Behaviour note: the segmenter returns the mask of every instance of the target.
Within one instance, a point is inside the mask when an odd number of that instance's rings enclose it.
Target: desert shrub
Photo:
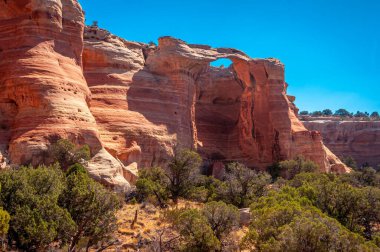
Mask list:
[[[70,243],[70,252],[75,248],[80,240],[85,243],[88,248],[96,244],[102,246],[110,239],[110,235],[114,230],[116,223],[115,212],[119,206],[119,201],[115,194],[108,191],[100,184],[89,178],[87,172],[81,165],[77,164],[69,167],[65,176],[58,164],[48,167],[42,166],[35,168],[23,167],[18,170],[11,170],[0,172],[0,182],[2,186],[0,197],[1,206],[11,215],[9,225],[8,240],[15,243],[17,248],[32,251],[43,251],[62,246]],[[0,229],[6,232],[7,226],[1,224],[6,223],[6,216],[0,209]]]
[[[318,165],[313,162],[314,161],[308,160],[306,159],[301,156],[299,156],[295,158],[295,159],[282,161],[278,163],[273,164],[272,166],[268,168],[268,171],[272,176],[275,179],[280,176],[286,179],[290,179],[294,178],[295,175],[300,173],[303,172],[317,172],[319,169]]]
[[[263,196],[266,190],[267,185],[271,182],[271,178],[269,174],[264,172],[258,172],[254,170],[248,168],[244,165],[239,163],[232,163],[227,166],[225,176],[221,185],[218,189],[218,198],[221,200],[239,207],[247,207],[253,201],[259,197]]]
[[[63,244],[69,240],[70,234],[75,228],[75,224],[72,220],[67,210],[58,205],[58,199],[65,187],[64,176],[58,166],[53,166],[49,167],[39,167],[35,169],[23,167],[19,170],[0,172],[0,182],[2,186],[1,199],[1,204],[4,209],[10,213],[11,217],[9,231],[9,240],[16,242],[17,248],[32,250],[45,249],[53,242],[57,242]]]
[[[211,227],[208,222],[207,218],[197,209],[180,209],[178,210],[168,211],[166,215],[167,220],[171,223],[173,228],[179,233],[180,237],[179,247],[178,250],[185,251],[219,251],[221,248],[221,243],[215,235]]]
[[[88,145],[84,145],[80,147],[76,147],[73,143],[66,139],[61,139],[57,141],[57,142],[50,146],[49,153],[52,158],[60,164],[62,168],[67,169],[68,167],[77,163],[83,163],[83,161],[91,159],[90,158],[90,149]]]
[[[355,169],[357,169],[357,164],[354,158],[350,156],[346,156],[342,158],[341,161],[349,167]]]
[[[330,116],[334,114],[333,113],[330,109],[326,109],[322,111],[322,115],[326,116]]]
[[[88,175],[85,169],[81,168],[79,164],[68,169],[66,180],[67,185],[58,199],[61,206],[67,209],[76,225],[76,230],[70,233],[72,238],[70,242],[69,251],[75,251],[77,248],[80,241],[85,240],[87,249],[95,245],[102,247],[107,247],[111,239],[111,235],[117,229],[115,212],[121,207],[121,202],[117,195],[107,190],[100,184],[91,179]]]
[[[354,116],[355,117],[369,117],[369,113],[367,112],[365,112],[357,111]]]
[[[380,173],[371,167],[363,167],[365,168],[355,170],[350,172],[350,173],[340,175],[340,179],[345,182],[349,183],[353,186],[357,187],[361,187],[372,186],[380,188]]]
[[[371,118],[375,119],[379,119],[380,117],[379,113],[375,111],[376,112],[372,112],[370,116]]]
[[[9,227],[10,216],[8,212],[0,208],[0,235],[1,239],[4,239],[4,236],[8,233]]]
[[[199,176],[194,185],[190,190],[188,194],[187,198],[193,200],[200,202],[208,202],[217,200],[221,200],[218,194],[218,191],[221,186],[223,182],[211,176],[206,176],[200,175],[202,176]]]
[[[335,220],[329,217],[313,206],[311,201],[300,195],[296,188],[285,187],[279,192],[272,191],[266,196],[262,197],[256,202],[251,205],[252,221],[249,230],[242,243],[243,248],[261,251],[369,251],[376,249],[374,244],[366,243],[364,238],[349,231]]]
[[[324,114],[320,111],[315,111],[310,114],[315,117],[321,116]]]
[[[182,150],[177,150],[173,158],[169,164],[166,173],[169,182],[168,185],[168,189],[170,192],[170,196],[172,200],[176,203],[179,197],[185,197],[193,186],[198,177],[200,172],[201,158],[196,152],[189,150],[184,149]]]
[[[339,109],[337,110],[336,110],[334,114],[335,116],[344,117],[350,117],[353,115],[345,109]]]
[[[194,151],[184,149],[182,150],[177,150],[174,156],[165,169],[159,168],[155,168],[145,169],[140,172],[136,185],[139,199],[143,200],[149,197],[154,197],[160,206],[164,207],[168,198],[169,198],[175,203],[177,203],[179,197],[190,198],[193,193],[196,186],[199,180],[201,160],[200,156]]]
[[[221,240],[223,236],[228,235],[234,227],[238,226],[240,217],[238,208],[235,206],[220,201],[218,202],[214,201],[205,204],[204,208],[202,209],[202,213],[207,219],[216,237]]]
[[[359,188],[355,187],[333,174],[310,174],[304,173],[296,176],[293,180],[289,182],[289,185],[294,186],[301,195],[309,200],[315,206],[320,209],[325,213],[339,221],[342,225],[346,226],[349,230],[358,232],[370,240],[376,229],[376,223],[380,223],[380,189],[375,187],[367,187]]]
[[[139,201],[147,200],[148,198],[153,197],[155,198],[157,202],[160,207],[165,207],[169,198],[168,181],[164,170],[160,168],[149,168],[143,169],[139,171],[139,177],[136,182],[137,193]]]

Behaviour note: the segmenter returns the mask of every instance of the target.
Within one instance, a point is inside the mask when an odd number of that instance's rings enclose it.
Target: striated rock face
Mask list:
[[[76,0],[29,0],[11,1],[0,1],[0,167],[9,162],[16,164],[37,164],[46,161],[44,154],[50,144],[60,138],[68,138],[79,145],[88,144],[91,149],[92,158],[87,166],[92,176],[108,185],[124,188],[137,179],[137,168],[161,165],[172,155],[175,146],[197,149],[216,175],[223,172],[223,161],[240,161],[253,168],[264,169],[274,162],[302,155],[317,162],[323,171],[345,172],[345,166],[323,145],[320,133],[308,131],[296,117],[297,109],[293,103],[295,97],[287,96],[283,65],[276,59],[252,59],[238,50],[225,48],[216,49],[201,45],[189,45],[180,40],[169,37],[160,37],[158,46],[126,41],[96,27],[84,27],[83,11]],[[228,68],[213,68],[209,63],[221,58],[229,58],[234,63]]]
[[[340,157],[352,156],[357,162],[359,166],[367,163],[375,167],[380,163],[380,121],[324,121],[321,120],[317,121],[307,121],[303,122],[309,130],[316,130],[322,133],[324,144]]]
[[[323,171],[345,172],[345,166],[323,145],[321,136],[316,132],[309,132],[296,117],[297,110],[293,103],[294,98],[286,95],[286,84],[284,80],[284,66],[276,59],[252,59],[238,50],[222,48],[214,49],[208,46],[189,45],[180,40],[169,37],[160,38],[158,48],[142,44],[128,42],[95,27],[88,27],[85,32],[84,67],[85,76],[93,96],[90,107],[100,128],[101,138],[106,148],[126,164],[137,162],[139,166],[161,165],[172,152],[176,144],[181,147],[196,148],[209,163],[224,161],[239,161],[256,168],[263,169],[274,162],[302,155],[317,162]],[[210,63],[220,58],[229,58],[234,63],[228,68],[211,68]],[[132,156],[128,150],[138,147]]]
[[[43,153],[52,142],[59,138],[68,138],[78,144],[90,144],[92,155],[97,155],[103,148],[99,135],[96,122],[88,107],[91,94],[83,75],[82,68],[82,61],[84,18],[81,7],[76,0],[24,0],[20,1],[0,1],[0,90],[0,153],[9,157],[12,162],[16,164],[40,163],[45,161]],[[97,172],[97,176],[104,178],[111,184],[128,184],[122,176],[122,167],[104,167],[102,171]]]
[[[92,99],[90,103],[90,108],[98,123],[101,139],[107,150],[127,165],[135,163],[140,167],[148,167],[161,164],[167,160],[175,143],[175,128],[169,130],[168,126],[172,119],[168,110],[172,109],[171,96],[176,90],[171,86],[167,85],[167,77],[155,75],[149,71],[145,65],[144,49],[146,45],[126,41],[115,36],[104,30],[88,27],[85,32],[84,53],[83,52],[84,73],[92,94]]]

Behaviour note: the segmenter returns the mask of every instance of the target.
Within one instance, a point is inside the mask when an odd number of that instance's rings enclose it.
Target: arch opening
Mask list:
[[[230,59],[226,58],[221,58],[219,59],[218,59],[210,63],[210,64],[212,67],[221,68],[226,68],[230,67],[233,63]]]

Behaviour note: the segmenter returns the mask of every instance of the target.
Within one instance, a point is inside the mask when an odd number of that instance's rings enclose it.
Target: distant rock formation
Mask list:
[[[345,166],[323,145],[321,137],[317,132],[308,131],[297,118],[293,98],[286,95],[286,84],[284,80],[284,67],[277,59],[252,59],[238,50],[225,48],[216,49],[201,45],[189,45],[180,40],[169,37],[160,37],[158,46],[126,41],[96,27],[87,27],[85,31],[83,11],[76,0],[23,0],[19,1],[0,1],[0,151],[1,161],[16,164],[39,163],[45,160],[44,152],[57,138],[67,138],[79,145],[89,144],[93,158],[89,163],[88,168],[93,177],[109,185],[127,187],[127,180],[135,180],[136,167],[145,167],[164,164],[173,153],[174,146],[197,149],[205,159],[213,162],[238,161],[259,169],[264,169],[274,162],[302,155],[318,163],[322,171],[345,172]],[[229,58],[233,63],[229,68],[213,68],[209,63],[221,58]]]
[[[319,120],[315,121],[304,121],[305,126],[310,130],[316,130],[322,133],[324,144],[341,158],[351,156],[356,160],[359,166],[363,165],[367,163],[375,167],[380,164],[380,121],[340,121]]]

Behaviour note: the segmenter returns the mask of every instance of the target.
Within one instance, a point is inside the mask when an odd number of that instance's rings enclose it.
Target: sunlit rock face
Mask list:
[[[78,144],[89,144],[93,155],[98,155],[103,148],[98,131],[98,127],[88,105],[91,95],[82,71],[82,62],[84,19],[83,11],[76,0],[22,0],[18,1],[0,1],[0,129],[0,151],[2,158],[6,156],[13,164],[36,164],[44,162],[46,157],[45,152],[50,144],[60,138],[67,138]],[[111,185],[129,185],[122,175],[122,166],[113,165],[96,172],[95,177]]]
[[[320,120],[316,121],[305,121],[304,124],[310,130],[316,130],[320,132],[323,137],[324,144],[340,157],[346,157],[351,156],[356,160],[359,166],[366,164],[376,167],[380,162],[380,121],[333,121]]]
[[[346,167],[323,145],[322,138],[318,132],[308,131],[296,117],[297,109],[293,103],[295,98],[286,94],[287,85],[284,80],[284,66],[277,59],[252,59],[238,50],[226,48],[213,48],[201,45],[190,45],[180,40],[169,37],[160,37],[158,47],[144,44],[128,42],[96,27],[88,27],[85,32],[84,73],[93,96],[90,108],[99,126],[101,138],[107,150],[127,165],[137,163],[139,167],[162,165],[172,153],[175,146],[197,149],[208,164],[230,161],[240,161],[253,168],[264,169],[274,162],[302,155],[315,161],[323,171],[346,172]],[[210,63],[221,58],[228,58],[234,63],[228,68],[211,68]]]
[[[252,59],[242,52],[232,49],[187,44],[183,41],[169,37],[160,37],[158,46],[126,41],[96,27],[84,27],[83,11],[76,0],[7,0],[0,3],[0,168],[7,164],[37,164],[48,161],[45,150],[59,138],[67,138],[79,145],[88,144],[91,149],[92,158],[86,166],[92,176],[105,184],[122,189],[128,188],[130,182],[134,182],[139,168],[162,165],[166,163],[176,147],[197,149],[215,175],[223,173],[224,162],[237,161],[244,163],[250,167],[263,170],[274,162],[302,155],[315,161],[323,171],[344,172],[346,168],[323,144],[321,135],[317,132],[307,130],[296,117],[297,109],[294,104],[294,97],[287,96],[283,64],[275,59]],[[209,63],[222,58],[229,58],[233,63],[229,68],[212,68]]]

